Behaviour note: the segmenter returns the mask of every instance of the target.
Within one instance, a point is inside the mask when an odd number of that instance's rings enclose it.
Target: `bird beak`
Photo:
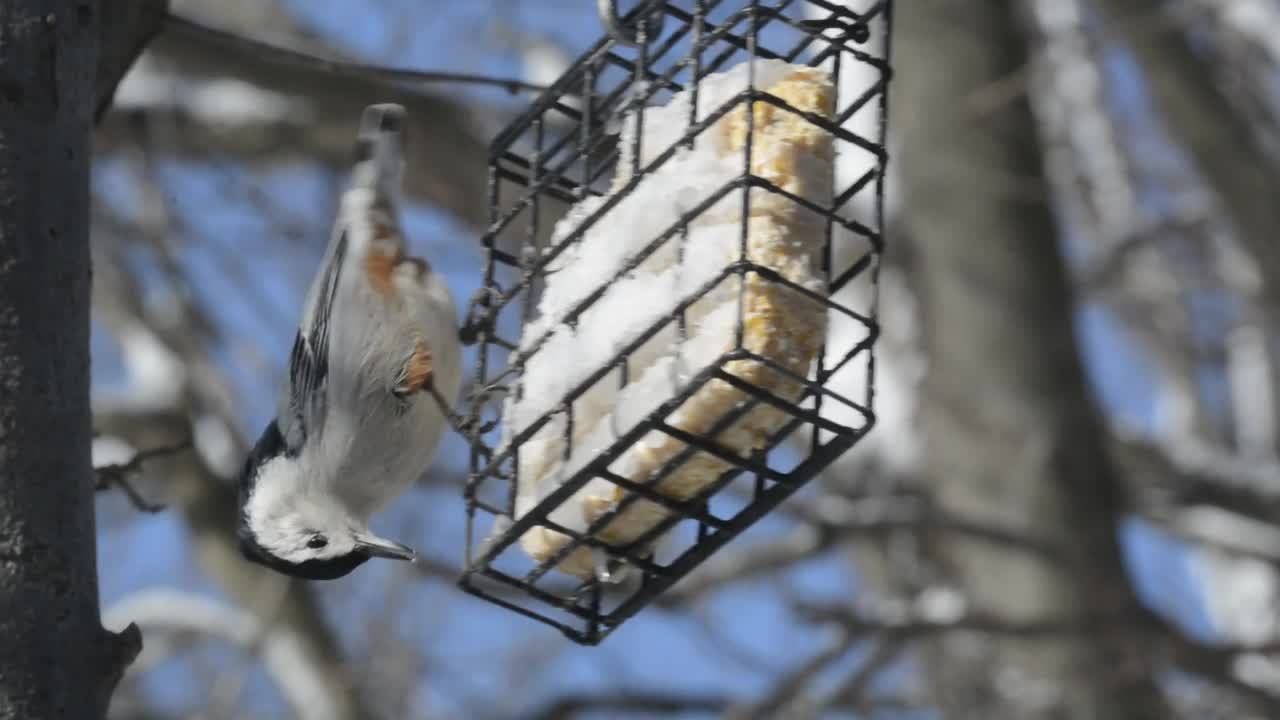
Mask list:
[[[373,557],[403,560],[411,562],[416,561],[416,553],[411,547],[374,536],[367,536],[357,540],[356,547]]]

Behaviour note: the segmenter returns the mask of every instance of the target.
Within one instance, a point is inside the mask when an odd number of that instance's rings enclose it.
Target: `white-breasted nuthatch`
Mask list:
[[[407,256],[397,211],[402,180],[405,109],[397,104],[369,105],[362,116],[350,186],[342,197],[338,217],[322,263],[307,297],[274,420],[268,424],[246,461],[239,479],[238,533],[242,553],[251,560],[288,575],[309,579],[333,579],[347,574],[372,557],[414,560],[412,548],[374,535],[368,527],[369,517],[406,491],[432,462],[461,386],[462,361],[455,306],[445,280],[424,260]]]

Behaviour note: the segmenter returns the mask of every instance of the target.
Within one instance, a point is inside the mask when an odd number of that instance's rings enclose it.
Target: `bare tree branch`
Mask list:
[[[406,194],[450,213],[475,228],[488,222],[485,187],[486,135],[496,124],[493,118],[461,102],[408,87],[402,82],[360,73],[334,73],[328,68],[300,62],[281,62],[279,56],[260,53],[260,43],[240,44],[188,22],[171,22],[151,41],[144,59],[181,80],[180,89],[209,80],[235,78],[266,93],[283,97],[282,109],[248,123],[214,123],[178,103],[168,113],[181,131],[181,144],[161,150],[190,159],[233,156],[250,165],[275,164],[291,154],[342,169],[350,162],[352,132],[364,106],[376,102],[396,102],[407,107],[412,141],[407,149]],[[97,151],[106,152],[134,146],[134,125],[162,110],[157,108],[119,107],[99,126]]]
[[[1130,437],[1117,439],[1113,446],[1113,453],[1123,470],[1137,503],[1181,507],[1199,505],[1211,505],[1266,524],[1280,525],[1280,467],[1272,463],[1241,458],[1223,449],[1215,448],[1208,444],[1187,439],[1161,446]]]
[[[816,676],[825,670],[834,662],[848,653],[857,638],[853,633],[844,632],[799,666],[779,679],[775,686],[761,701],[734,709],[725,714],[725,720],[765,720],[776,717],[795,717],[788,710],[802,695]]]
[[[230,52],[256,55],[265,61],[282,65],[292,65],[317,71],[367,80],[390,81],[409,85],[449,83],[498,86],[513,94],[523,91],[543,91],[547,87],[516,79],[498,78],[479,74],[437,71],[424,71],[329,59],[269,44],[210,26],[177,14],[170,14],[165,23],[165,28],[181,36],[200,35],[209,43]]]
[[[900,638],[893,634],[886,634],[876,640],[872,651],[854,672],[825,697],[815,704],[817,711],[845,707],[852,709],[865,711],[871,703],[871,698],[867,697],[870,686],[879,673],[900,656],[903,644]]]
[[[1280,7],[1270,0],[1183,0],[1173,6],[1173,21],[1186,33],[1213,37],[1200,59],[1214,75],[1221,90],[1254,134],[1256,143],[1267,151],[1269,163],[1280,167],[1280,107],[1271,88],[1275,69],[1280,63]]]
[[[136,509],[146,513],[156,513],[165,509],[165,505],[152,503],[146,500],[131,484],[130,478],[141,471],[144,464],[151,459],[173,455],[191,448],[191,442],[189,438],[176,444],[139,451],[127,463],[111,464],[94,468],[97,479],[96,488],[99,492],[113,486],[118,487],[124,492]]]
[[[596,713],[609,712],[613,717],[637,714],[660,715],[691,712],[714,713],[720,712],[729,702],[728,698],[714,695],[681,695],[658,692],[620,692],[595,695],[581,694],[571,694],[558,698],[529,714],[520,716],[532,720],[571,720],[580,714],[589,712]]]
[[[1234,694],[1263,712],[1265,717],[1280,717],[1280,695],[1273,690],[1256,687],[1240,680],[1236,674],[1235,661],[1244,650],[1236,647],[1215,647],[1196,642],[1179,629],[1169,624],[1163,624],[1164,638],[1168,643],[1175,663],[1184,669],[1231,690]]]
[[[973,632],[1014,637],[1042,637],[1106,631],[1122,627],[1138,630],[1147,619],[1147,613],[1139,611],[1111,616],[1074,615],[1058,619],[1026,620],[1011,620],[977,610],[967,611],[955,618],[931,618],[918,613],[900,616],[896,613],[880,616],[841,605],[808,603],[800,601],[792,603],[796,613],[810,622],[836,625],[857,636],[865,636],[883,632],[890,632],[902,638],[910,638],[954,632]]]
[[[949,535],[1015,552],[1027,553],[1048,562],[1065,563],[1069,555],[1065,550],[1042,538],[1014,530],[1003,529],[989,523],[978,523],[948,514],[921,496],[899,495],[850,498],[835,494],[826,494],[809,502],[789,502],[777,511],[799,519],[802,523],[782,537],[739,549],[728,549],[712,557],[701,567],[656,600],[658,607],[679,608],[711,594],[729,584],[785,570],[800,561],[814,557],[843,544],[864,541],[881,541],[890,534],[902,532],[927,532],[940,536]]]

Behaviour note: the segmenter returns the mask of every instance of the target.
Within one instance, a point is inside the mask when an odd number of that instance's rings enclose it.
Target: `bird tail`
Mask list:
[[[379,195],[390,201],[398,197],[404,165],[404,154],[406,139],[405,130],[407,115],[405,108],[397,104],[384,103],[371,105],[365,108],[362,116],[355,146],[355,155],[351,186],[375,191]]]

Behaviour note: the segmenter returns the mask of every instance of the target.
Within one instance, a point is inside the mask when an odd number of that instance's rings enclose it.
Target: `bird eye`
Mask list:
[[[307,547],[313,549],[319,549],[324,547],[329,543],[326,537],[322,535],[314,535],[307,541]]]

